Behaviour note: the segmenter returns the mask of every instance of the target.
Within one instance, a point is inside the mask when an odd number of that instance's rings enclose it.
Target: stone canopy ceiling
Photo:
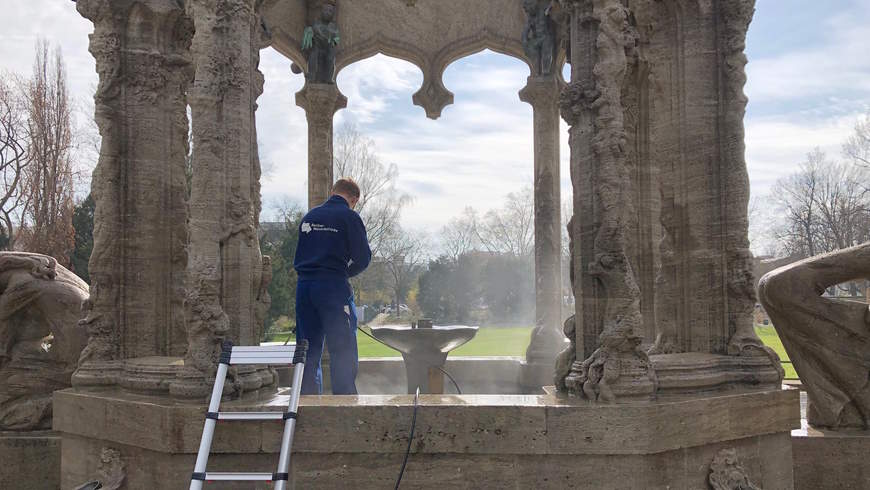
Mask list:
[[[485,49],[508,55],[529,63],[523,51],[521,36],[526,19],[519,0],[362,0],[339,2],[337,18],[341,35],[341,43],[337,54],[336,73],[346,66],[379,53],[408,61],[420,68],[424,76],[423,86],[413,96],[414,104],[423,107],[428,117],[438,119],[444,107],[453,103],[453,94],[443,85],[442,76],[449,63]],[[272,34],[272,47],[304,68],[305,60],[300,50],[302,33],[307,22],[306,0],[266,0],[262,10],[265,22]]]

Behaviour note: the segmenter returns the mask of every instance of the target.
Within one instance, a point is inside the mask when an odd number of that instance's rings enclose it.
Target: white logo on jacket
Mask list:
[[[313,223],[303,222],[300,228],[300,231],[307,234],[313,231],[316,232],[328,232],[337,233],[339,232],[336,228],[327,227],[321,224],[317,223]]]

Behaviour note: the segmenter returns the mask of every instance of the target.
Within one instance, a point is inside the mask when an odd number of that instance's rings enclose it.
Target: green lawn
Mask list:
[[[532,327],[481,327],[474,339],[449,354],[453,356],[524,356],[529,342]],[[399,352],[383,345],[363,334],[358,333],[358,349],[360,358],[383,357],[400,357]],[[274,341],[285,341],[289,335],[285,334],[275,336]]]
[[[755,331],[765,345],[772,348],[779,356],[781,361],[783,361],[782,365],[785,371],[785,379],[798,379],[797,374],[792,364],[786,361],[790,360],[773,326],[767,325],[769,326],[755,325]]]
[[[474,339],[451,353],[452,357],[461,356],[524,356],[529,342],[532,327],[514,326],[512,327],[482,327]],[[400,357],[398,352],[375,341],[363,334],[358,334],[358,342],[359,356],[363,358],[382,357]],[[789,358],[773,326],[763,326],[759,325],[754,328],[762,341],[776,352],[782,361],[788,361]],[[783,366],[786,379],[797,379],[797,375],[792,365],[784,362]],[[288,336],[285,334],[276,336],[275,341],[285,341]]]

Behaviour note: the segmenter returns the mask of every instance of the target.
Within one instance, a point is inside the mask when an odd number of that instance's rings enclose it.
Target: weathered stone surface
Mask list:
[[[194,146],[190,208],[190,257],[188,265],[186,306],[187,348],[184,368],[170,390],[178,396],[198,396],[211,392],[208,378],[213,377],[222,341],[228,339],[239,345],[255,345],[259,343],[262,325],[257,323],[260,318],[264,275],[257,234],[260,208],[260,171],[254,115],[257,100],[263,89],[263,77],[258,69],[260,49],[268,45],[269,40],[257,10],[261,3],[254,0],[197,0],[189,2],[188,11],[196,30],[191,49],[196,75],[188,97],[192,113]]]
[[[32,432],[0,432],[0,488],[20,490],[52,490],[61,488],[60,483],[61,449],[61,438],[59,434],[49,431],[34,431]]]
[[[87,342],[86,328],[78,323],[83,303],[88,299],[88,286],[74,274],[58,264],[54,258],[40,254],[21,252],[0,252],[0,359],[0,430],[30,430],[51,428],[51,401],[53,391],[68,388],[80,354]]]
[[[870,432],[861,430],[821,430],[813,428],[803,428],[792,432],[795,490],[815,490],[819,489],[836,490],[848,490],[870,488],[870,464],[867,457],[870,446]]]
[[[870,242],[860,246],[805,260],[780,268],[763,277],[759,285],[760,298],[778,333],[810,398],[808,420],[811,425],[834,428],[857,427],[866,429],[870,423],[870,310],[866,303],[846,301],[820,297],[827,287],[853,280],[870,278]]]
[[[79,12],[95,24],[89,49],[95,58],[100,81],[95,95],[96,119],[102,139],[99,161],[92,177],[92,195],[95,201],[94,246],[88,269],[92,280],[90,308],[84,320],[91,338],[81,358],[81,367],[72,380],[79,384],[113,383],[122,360],[145,356],[182,355],[187,347],[183,321],[184,277],[186,262],[187,218],[185,164],[187,152],[188,123],[185,107],[185,92],[192,76],[189,48],[194,27],[177,3],[164,0],[80,0],[75,4]]]
[[[752,480],[770,489],[792,489],[789,431],[799,425],[797,391],[763,391],[752,393],[689,397],[667,402],[611,405],[574,402],[548,396],[483,396],[421,395],[414,441],[405,484],[415,488],[516,488],[534,488],[608,488],[617,480],[633,482],[625,488],[704,488],[714,456],[724,448],[734,448]],[[105,446],[117,449],[125,460],[130,488],[153,488],[158,481],[182,481],[189,476],[202,428],[204,406],[173,403],[157,398],[110,392],[70,390],[56,393],[56,428],[64,433],[64,483],[83,480],[96,469],[93,461]],[[341,396],[303,397],[294,448],[296,488],[333,488],[352,484],[360,488],[381,488],[386,481],[394,481],[406,447],[414,396]],[[261,469],[273,465],[280,438],[281,423],[262,423],[218,425],[211,468]],[[286,395],[261,402],[246,400],[226,402],[226,410],[280,409]],[[90,425],[76,422],[79,413],[120,414],[133,410],[140,423],[118,426],[116,419],[95,417]],[[141,461],[153,462],[154,471],[143,471]]]
[[[563,94],[562,115],[570,125],[571,165],[576,221],[570,234],[578,244],[573,255],[577,307],[575,367],[566,378],[577,392],[589,377],[580,361],[587,358],[589,366],[617,348],[604,346],[623,338],[627,355],[631,343],[640,343],[650,354],[701,353],[759,358],[775,370],[779,360],[754,334],[751,316],[755,303],[747,230],[748,181],[743,144],[745,37],[755,4],[752,0],[712,3],[588,0],[562,1],[570,18],[572,82]],[[647,367],[643,356],[633,351],[609,376],[618,381],[618,370],[636,373],[622,382],[627,392]]]

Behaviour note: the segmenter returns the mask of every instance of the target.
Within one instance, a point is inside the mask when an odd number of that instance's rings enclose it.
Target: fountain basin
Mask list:
[[[418,386],[423,393],[443,394],[443,376],[441,372],[449,352],[470,341],[477,333],[479,327],[458,325],[448,326],[434,326],[426,328],[413,328],[409,326],[388,325],[370,328],[374,337],[402,354],[406,370],[408,393],[414,393]]]

